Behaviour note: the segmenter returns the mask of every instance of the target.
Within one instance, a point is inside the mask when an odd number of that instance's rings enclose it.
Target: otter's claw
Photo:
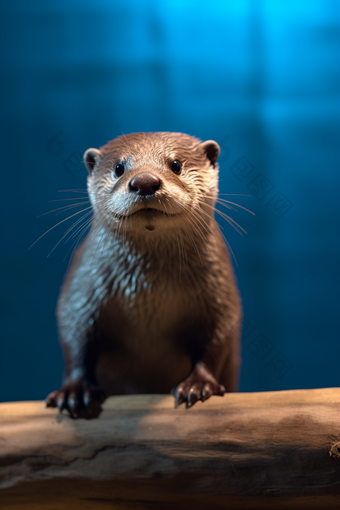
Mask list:
[[[197,366],[190,375],[189,377],[182,382],[170,392],[175,396],[175,409],[184,402],[186,403],[186,408],[192,407],[199,399],[203,402],[213,395],[223,396],[225,392],[224,386],[218,383],[214,377],[204,368]]]
[[[98,417],[102,409],[101,404],[105,399],[105,393],[101,388],[82,379],[81,379],[64,384],[60,389],[49,394],[46,399],[46,407],[57,407],[61,413],[65,408],[69,413],[71,418],[82,418],[89,419]]]

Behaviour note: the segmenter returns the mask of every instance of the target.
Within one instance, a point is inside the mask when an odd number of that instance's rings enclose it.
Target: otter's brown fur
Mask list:
[[[91,231],[77,251],[62,288],[57,311],[61,345],[66,363],[63,386],[48,396],[47,405],[67,409],[73,417],[91,417],[99,415],[100,404],[107,395],[134,393],[160,393],[173,391],[177,405],[185,401],[188,407],[198,400],[236,390],[238,378],[241,306],[228,253],[214,218],[214,208],[218,191],[218,143],[211,141],[203,142],[186,134],[161,132],[157,133],[137,133],[118,137],[99,150],[90,149],[83,155],[88,172],[88,191],[94,211]]]

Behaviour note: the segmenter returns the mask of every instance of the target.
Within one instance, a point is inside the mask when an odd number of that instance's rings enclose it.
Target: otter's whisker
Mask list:
[[[205,221],[198,217],[197,213],[193,211],[189,211],[192,216],[191,220],[191,224],[195,226],[196,232],[202,240],[206,246],[207,244],[205,236],[205,234],[209,235],[210,233],[208,229],[206,227],[206,223]]]
[[[78,226],[74,232],[72,232],[68,239],[65,240],[65,244],[72,239],[78,235],[79,231],[79,230],[83,229],[85,225],[91,224],[93,218],[92,217],[92,211],[88,211],[81,219],[81,220],[85,219],[85,217],[90,215],[90,218],[87,219],[84,224]],[[70,232],[70,229],[69,230]]]
[[[216,213],[218,214],[230,224],[241,236],[243,236],[242,232],[246,233],[247,235],[247,231],[242,227],[232,218],[216,208],[213,208]]]
[[[180,207],[185,211],[189,211],[189,215],[191,213],[193,217],[193,221],[195,217],[195,219],[198,221],[194,222],[197,228],[198,228],[198,233],[202,239],[205,244],[206,242],[206,240],[204,238],[202,233],[198,227],[198,225],[197,224],[198,222],[209,235],[209,230],[206,225],[206,221],[205,223],[203,219],[203,224],[202,222],[196,215],[196,214],[193,209],[190,209],[183,204],[182,204],[178,201],[175,198],[174,200],[178,205]]]
[[[256,214],[252,211],[246,208],[245,207],[233,202],[228,201],[221,199],[218,198],[216,201],[221,205],[227,207],[226,203],[229,204],[235,205],[235,206],[240,208],[246,211],[255,216]]]
[[[79,204],[73,204],[73,206],[71,205],[66,208],[65,209],[64,211],[60,211],[55,214],[55,216],[57,216],[61,214],[66,211],[68,211],[75,207],[86,205],[86,204],[91,203],[90,201],[86,201]]]
[[[59,193],[65,192],[69,192],[80,193],[86,194],[88,193],[86,189],[65,189],[63,190],[58,190]]]
[[[68,217],[62,220],[52,227],[45,232],[33,243],[31,245],[28,249],[30,250],[39,240],[52,230],[64,222],[79,214],[86,211],[87,210],[92,208],[92,206],[90,206],[80,211],[79,211]]]
[[[219,195],[226,196],[237,196],[252,197],[252,195],[246,194],[233,194],[223,193],[219,193]]]
[[[100,230],[101,226],[103,226],[105,220],[103,219],[100,220],[97,224],[98,214],[97,212],[94,212],[93,216],[90,219],[92,223],[91,228],[91,229],[88,235],[88,239],[90,239],[94,237],[96,233]],[[74,253],[77,246],[76,245],[72,253],[69,264],[71,262],[73,254]],[[91,263],[90,265],[90,271],[91,269]]]
[[[61,213],[73,208],[76,207],[82,206],[87,203],[91,203],[90,202],[88,199],[86,202],[82,202],[82,203],[66,205],[52,210],[45,212],[36,217],[39,218],[45,215],[52,213],[56,211],[61,211],[56,214],[56,215],[61,214]]]
[[[209,235],[211,234],[211,230],[208,225],[208,224],[203,218],[199,217],[197,212],[192,210],[191,209],[191,213],[193,217],[193,219],[196,219],[196,226],[198,222],[205,231],[207,235]],[[206,240],[202,235],[202,238],[206,245]],[[210,218],[208,214],[207,216]]]
[[[188,236],[192,243],[195,249],[200,260],[202,266],[203,266],[203,262],[201,254],[199,250],[198,249],[197,244],[196,244],[193,236],[188,232]],[[194,225],[193,225],[191,220],[188,220],[190,225],[191,225],[193,229],[197,232]]]
[[[230,244],[221,230],[222,229],[223,231],[223,227],[216,221],[217,225],[219,229],[220,233],[222,236],[230,251],[234,259],[237,266],[238,268],[238,264],[236,258],[232,249],[231,248]],[[209,217],[211,217],[205,211],[201,210],[201,211]]]
[[[241,205],[231,201],[220,198],[220,195],[231,196],[239,196],[252,197],[251,195],[241,194],[221,194],[217,197],[207,194],[205,196],[208,198],[214,199],[218,203],[223,206],[232,209],[236,210],[235,209],[225,204],[230,204],[242,209],[246,211],[255,216],[256,214],[252,211]]]
[[[49,200],[50,204],[52,202],[71,201],[71,200],[74,201],[76,200],[80,202],[78,203],[82,203],[80,201],[88,200],[88,194],[87,196],[81,197],[64,198]]]
[[[200,197],[200,201],[203,203],[206,203],[206,200],[207,198],[213,200],[215,204],[215,202],[220,199],[217,196],[213,195],[205,194]],[[226,205],[227,208],[233,209],[231,205],[228,206]]]
[[[239,230],[242,230],[246,235],[247,233],[247,231],[242,227],[234,220],[228,216],[229,215],[223,213],[217,209],[215,209],[215,212],[218,214],[232,226],[240,236],[243,236],[242,232]],[[237,228],[238,226],[239,228],[239,229]]]
[[[95,259],[95,255],[97,254],[98,247],[102,244],[102,240],[105,233],[105,228],[103,228],[104,226],[106,222],[106,219],[104,218],[95,225],[92,232],[92,236],[94,237],[96,233],[101,231],[100,230],[102,227],[103,229],[102,235],[101,236],[97,243],[96,249],[93,252],[93,256],[90,265],[90,271],[92,270],[93,266],[94,265],[92,265]],[[101,250],[102,251],[103,249],[103,244]],[[99,257],[100,259],[101,254],[101,252]],[[91,232],[90,235],[91,237]]]
[[[47,256],[48,258],[51,254],[60,243],[80,222],[84,220],[85,217],[92,213],[92,211],[90,211],[86,213],[80,218],[72,225],[55,245],[52,249]]]
[[[71,250],[73,250],[72,251],[68,266],[68,268],[72,260],[74,254],[82,239],[83,239],[83,235],[86,230],[87,227],[91,224],[93,220],[93,216],[91,216],[86,222],[85,220],[85,224],[81,226],[77,229],[78,233],[78,235],[76,239],[66,254],[63,260],[64,261],[68,256]],[[65,243],[73,237],[75,237],[73,233],[71,236]]]
[[[205,204],[205,205],[213,210],[226,220],[234,228],[240,235],[244,235],[236,228],[236,226],[245,233],[247,234],[246,230],[237,223],[234,219],[227,215],[223,212],[214,207],[209,204]]]
[[[188,221],[191,226],[196,233],[202,240],[206,248],[207,248],[207,241],[203,235],[203,234],[200,229],[200,225],[202,227],[202,223],[199,221],[197,217],[193,211],[191,211],[192,218],[188,217]],[[201,254],[197,247],[197,246],[193,239],[194,246],[197,252],[202,266],[204,265],[203,262]],[[198,226],[198,221],[201,224],[199,225]]]
[[[195,219],[197,220],[196,224],[196,226],[198,222],[208,235],[211,233],[211,232],[206,221],[205,222],[203,218],[199,218],[199,217],[194,209],[185,208],[184,204],[182,204],[176,200],[176,203],[185,210],[192,214]],[[205,240],[202,235],[202,239],[204,240],[205,243]]]

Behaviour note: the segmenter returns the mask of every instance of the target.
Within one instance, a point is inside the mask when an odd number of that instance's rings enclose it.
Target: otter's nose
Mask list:
[[[156,175],[148,173],[140,173],[133,177],[129,184],[129,190],[135,192],[140,195],[152,195],[159,189],[161,185],[161,181]]]

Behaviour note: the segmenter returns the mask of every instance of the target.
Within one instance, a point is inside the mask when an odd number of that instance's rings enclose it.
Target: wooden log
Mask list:
[[[223,397],[214,397],[189,409],[182,406],[175,410],[172,396],[156,395],[138,395],[108,398],[98,420],[73,420],[65,415],[58,415],[55,409],[45,409],[43,402],[0,403],[0,508],[13,510],[72,509],[204,509],[340,509],[340,388],[325,389],[273,392],[228,394]]]

